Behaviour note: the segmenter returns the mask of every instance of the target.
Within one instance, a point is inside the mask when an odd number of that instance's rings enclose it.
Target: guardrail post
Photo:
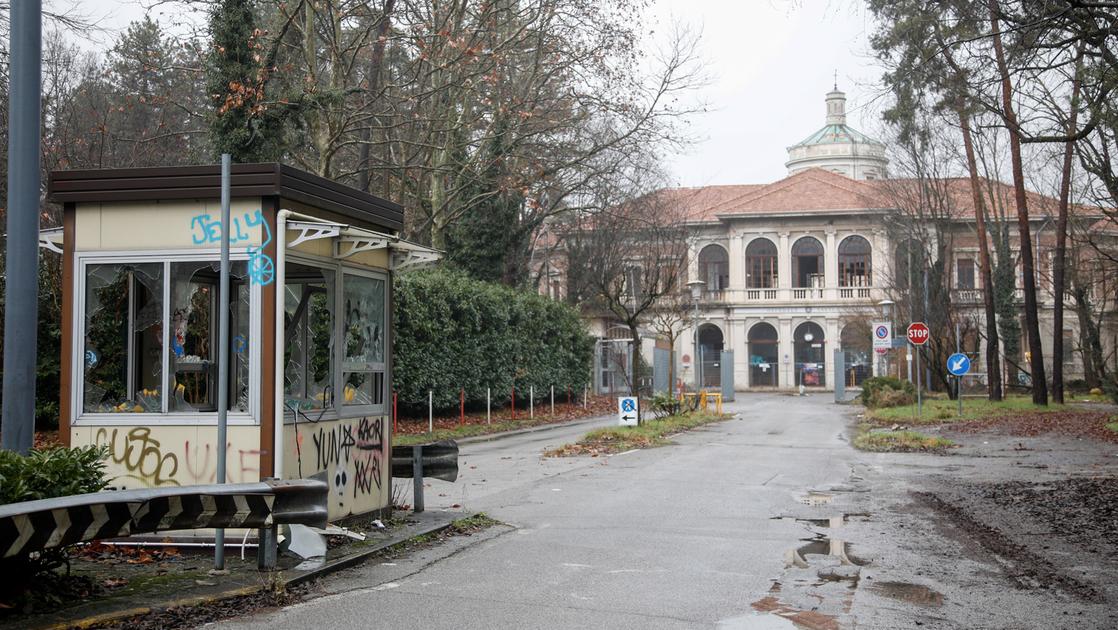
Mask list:
[[[274,525],[270,527],[260,528],[258,531],[258,545],[257,554],[258,570],[263,571],[272,571],[276,569],[278,552],[277,527]]]
[[[422,445],[417,445],[412,447],[413,483],[413,512],[420,513],[424,511],[423,480],[423,466],[422,453],[423,449]]]

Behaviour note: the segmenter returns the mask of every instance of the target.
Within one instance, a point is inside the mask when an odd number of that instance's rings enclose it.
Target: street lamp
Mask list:
[[[800,376],[799,393],[800,397],[805,395],[805,389],[803,381],[804,377],[804,362],[801,360]],[[814,338],[813,334],[810,332],[804,332],[803,341],[808,344],[809,349],[810,345]]]
[[[701,361],[699,356],[698,327],[699,303],[705,282],[697,279],[686,282],[691,293],[693,308],[693,347],[695,355],[693,359],[695,364],[695,389],[696,393],[700,391],[701,387]]]

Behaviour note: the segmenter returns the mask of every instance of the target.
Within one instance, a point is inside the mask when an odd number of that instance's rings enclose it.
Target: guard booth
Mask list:
[[[303,478],[324,472],[330,487],[329,517],[390,510],[391,428],[390,424],[392,273],[437,259],[437,252],[400,239],[404,210],[396,204],[282,164],[234,164],[232,175],[230,300],[221,305],[218,291],[221,226],[219,166],[57,171],[50,175],[49,199],[64,205],[63,228],[42,232],[39,244],[63,255],[63,324],[59,435],[67,445],[104,444],[109,448],[108,475],[114,488],[214,483],[217,464],[217,350],[219,310],[227,308],[230,320],[229,410],[226,466],[228,482],[250,482],[269,477]]]

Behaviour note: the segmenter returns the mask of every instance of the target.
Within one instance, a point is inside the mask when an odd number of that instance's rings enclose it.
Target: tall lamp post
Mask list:
[[[695,390],[697,394],[701,389],[701,361],[698,337],[698,332],[699,302],[701,298],[703,288],[706,284],[703,280],[692,280],[687,283],[691,293],[693,308],[693,346],[695,355],[694,359],[695,367]]]

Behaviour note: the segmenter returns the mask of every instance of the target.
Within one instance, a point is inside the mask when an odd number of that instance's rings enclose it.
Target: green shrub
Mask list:
[[[462,274],[442,269],[399,274],[395,277],[394,340],[394,387],[402,410],[426,410],[429,389],[433,392],[433,404],[439,411],[458,408],[460,388],[465,390],[467,406],[484,407],[487,387],[491,389],[493,404],[505,404],[515,386],[518,406],[526,406],[530,387],[534,387],[537,403],[547,400],[551,386],[555,388],[556,398],[563,401],[568,390],[578,395],[590,378],[594,344],[575,308],[537,294],[472,279]]]
[[[104,478],[104,460],[107,454],[107,446],[87,446],[73,449],[58,447],[31,451],[28,455],[22,456],[11,451],[0,451],[0,504],[4,504],[96,492],[106,488],[107,482]]]
[[[915,401],[915,388],[912,383],[895,377],[883,376],[866,379],[862,384],[861,402],[868,408],[875,408],[899,406],[911,404]]]
[[[652,418],[659,418],[675,414],[680,411],[680,402],[668,392],[660,392],[655,394],[647,400],[646,404]]]

